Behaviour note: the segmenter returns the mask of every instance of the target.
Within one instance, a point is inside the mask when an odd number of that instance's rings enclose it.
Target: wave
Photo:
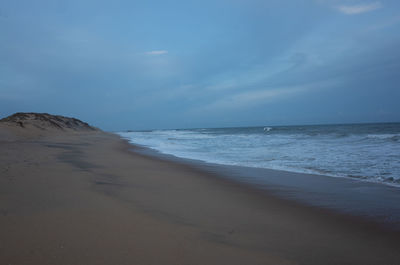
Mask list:
[[[354,178],[362,180],[396,185],[400,185],[400,132],[400,123],[396,128],[393,124],[389,131],[374,125],[369,129],[364,126],[353,126],[344,128],[340,126],[267,127],[231,128],[209,129],[177,130],[154,130],[150,132],[124,132],[119,135],[129,139],[132,143],[152,148],[160,152],[184,158],[199,160],[212,163],[284,170],[288,171]]]
[[[370,134],[366,136],[368,137],[367,138],[371,139],[388,140],[395,141],[399,141],[400,139],[400,134]]]

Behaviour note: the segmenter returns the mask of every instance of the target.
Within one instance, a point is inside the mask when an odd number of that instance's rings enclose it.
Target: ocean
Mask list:
[[[301,173],[309,173],[334,177],[354,178],[362,181],[383,183],[389,185],[400,187],[400,123],[376,123],[374,124],[316,125],[296,126],[270,126],[226,128],[212,128],[136,131],[119,132],[119,134],[134,144],[151,148],[163,154],[169,154],[177,157],[224,165],[231,165],[255,168],[273,169]]]

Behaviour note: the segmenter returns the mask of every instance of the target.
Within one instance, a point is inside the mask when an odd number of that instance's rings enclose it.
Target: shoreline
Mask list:
[[[397,186],[388,185],[384,183],[379,183],[364,181],[357,179],[295,172],[272,169],[216,164],[198,160],[183,158],[168,154],[162,153],[157,150],[129,142],[126,138],[120,137],[131,145],[131,150],[136,153],[152,158],[183,164],[197,169],[201,172],[211,173],[217,178],[222,178],[268,194],[283,199],[296,202],[303,205],[315,207],[341,214],[349,215],[374,222],[389,229],[400,231],[400,206],[396,202],[400,201],[400,191]]]
[[[334,178],[338,178],[345,179],[353,181],[357,181],[365,183],[388,186],[400,189],[400,181],[395,182],[383,181],[379,181],[375,180],[365,177],[344,175],[326,174],[328,173],[317,172],[313,170],[306,170],[286,168],[273,168],[250,166],[240,165],[226,164],[208,161],[200,159],[194,158],[189,158],[169,153],[165,153],[152,147],[147,146],[136,143],[130,141],[129,137],[122,136],[120,132],[110,132],[117,135],[139,149],[143,149],[143,153],[151,156],[155,156],[163,158],[172,161],[176,161],[185,163],[198,164],[206,164],[219,166],[224,167],[236,167],[254,169],[271,171],[282,172],[293,174],[308,175],[320,176]],[[190,162],[193,161],[193,163]]]
[[[232,128],[157,130],[144,132],[138,131],[130,131],[116,132],[121,136],[137,144],[152,148],[164,153],[186,158],[225,165],[232,165],[253,168],[263,168],[298,173],[355,179],[372,183],[383,183],[387,185],[400,187],[398,156],[400,150],[398,145],[400,125],[395,123],[393,125],[383,124],[366,124],[357,126],[347,125],[292,126],[272,127],[267,131],[261,127],[242,127]]]
[[[375,223],[282,199],[215,175],[219,172],[205,172],[191,166],[131,152],[132,145],[116,135],[106,133],[45,136],[38,140],[0,142],[5,151],[1,157],[3,172],[1,176],[0,227],[2,236],[0,240],[0,263],[24,264],[283,264],[397,264],[400,259],[400,233],[382,228]]]

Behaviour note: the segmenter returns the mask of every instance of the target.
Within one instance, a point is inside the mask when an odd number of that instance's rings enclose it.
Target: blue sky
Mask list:
[[[400,121],[400,1],[394,0],[367,1],[327,0],[273,0],[133,1],[101,1],[97,0],[43,1],[1,0],[0,8],[0,116],[6,116],[18,111],[46,112],[76,117],[107,130],[166,128],[217,127],[234,126],[370,122]]]

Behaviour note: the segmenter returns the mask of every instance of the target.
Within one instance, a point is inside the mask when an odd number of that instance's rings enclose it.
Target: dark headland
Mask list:
[[[119,264],[289,264],[326,265],[331,264],[400,265],[400,232],[387,230],[371,222],[284,200],[275,197],[189,166],[142,155],[131,151],[133,147],[116,135],[104,132],[77,119],[47,114],[27,113],[17,113],[0,121],[0,264],[61,264]]]

